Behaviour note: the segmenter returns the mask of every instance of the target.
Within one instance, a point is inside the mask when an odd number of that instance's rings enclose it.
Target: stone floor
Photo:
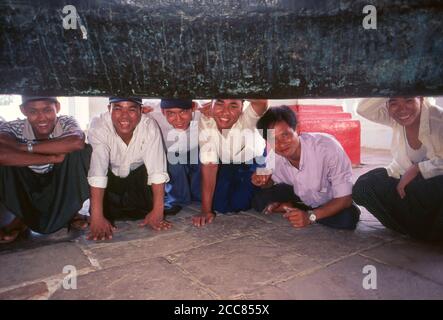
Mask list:
[[[443,299],[443,249],[441,245],[421,243],[387,230],[364,210],[356,232],[339,231],[316,225],[298,230],[294,229],[279,215],[266,216],[252,211],[217,217],[213,224],[200,229],[191,226],[191,216],[198,211],[198,206],[192,204],[170,220],[174,225],[172,230],[161,232],[139,228],[136,221],[118,223],[118,231],[112,241],[95,243],[86,240],[84,234],[62,230],[50,236],[32,235],[13,244],[0,246],[0,299]],[[363,150],[363,165],[355,169],[355,177],[373,167],[386,164],[389,160],[389,153],[375,150]],[[370,283],[377,288],[364,289],[363,284],[370,282],[363,268],[373,266]],[[67,266],[75,266],[77,275],[76,281],[65,277],[73,275],[72,270],[63,270]]]

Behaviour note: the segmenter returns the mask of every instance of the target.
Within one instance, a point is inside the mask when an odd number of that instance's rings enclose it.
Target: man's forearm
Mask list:
[[[352,198],[350,195],[345,197],[335,198],[320,207],[315,209],[314,211],[317,217],[317,219],[321,219],[332,216],[349,207],[352,205]]]
[[[151,185],[153,196],[153,208],[151,212],[153,212],[157,214],[163,214],[164,206],[164,183],[160,183],[162,184],[153,184]]]
[[[90,186],[90,209],[91,219],[96,218],[104,218],[103,205],[105,190],[104,188],[99,188]]]
[[[46,154],[64,154],[80,150],[84,148],[84,143],[85,139],[83,133],[79,132],[74,132],[62,137],[46,140],[36,142],[33,146],[33,153]],[[20,144],[20,150],[27,151],[27,144]]]
[[[216,183],[216,179],[218,168],[218,164],[204,164],[201,166],[202,174],[202,191],[201,189],[202,197],[202,211],[206,213],[208,212],[212,212],[212,206]]]
[[[18,150],[4,145],[0,145],[0,165],[4,166],[8,166],[23,167],[34,165],[42,165],[55,162],[54,155],[48,155],[31,153]]]
[[[52,155],[57,154],[64,154],[83,149],[84,147],[85,138],[83,132],[79,131],[75,131],[67,134],[62,137],[40,141],[35,142],[33,146],[33,153],[38,154]],[[6,134],[0,134],[0,145],[19,151],[24,152],[28,152],[28,147],[26,143],[21,143],[14,138]]]

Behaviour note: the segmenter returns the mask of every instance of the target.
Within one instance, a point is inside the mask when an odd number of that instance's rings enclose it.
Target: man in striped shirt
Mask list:
[[[0,230],[0,243],[10,242],[15,240],[20,233],[28,228],[40,233],[52,233],[78,219],[77,213],[81,208],[83,203],[89,196],[89,190],[87,180],[87,173],[91,150],[84,143],[85,136],[74,118],[67,116],[57,116],[61,106],[55,97],[23,97],[23,103],[19,106],[26,119],[0,123],[0,201],[16,216],[12,223]],[[77,226],[86,227],[80,223],[75,222]]]

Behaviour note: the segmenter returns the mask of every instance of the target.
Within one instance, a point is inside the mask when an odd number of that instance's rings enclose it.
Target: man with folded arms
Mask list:
[[[45,234],[52,233],[64,227],[69,226],[82,229],[87,227],[87,222],[78,213],[84,202],[89,196],[87,177],[91,148],[85,145],[85,135],[74,118],[69,116],[56,116],[60,109],[60,104],[55,97],[37,96],[23,96],[23,103],[19,106],[26,119],[0,123],[0,201],[16,217],[11,223],[0,230],[0,243],[12,242],[24,231],[28,228],[34,231]]]

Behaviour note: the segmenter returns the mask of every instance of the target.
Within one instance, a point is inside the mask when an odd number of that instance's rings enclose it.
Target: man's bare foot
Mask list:
[[[21,219],[17,218],[13,218],[15,219],[8,225],[0,229],[0,244],[3,244],[10,243],[16,240],[20,234],[27,230],[27,226],[23,223]]]
[[[87,229],[89,225],[88,218],[87,216],[76,213],[70,223],[70,226],[75,229],[78,230],[82,231]]]

